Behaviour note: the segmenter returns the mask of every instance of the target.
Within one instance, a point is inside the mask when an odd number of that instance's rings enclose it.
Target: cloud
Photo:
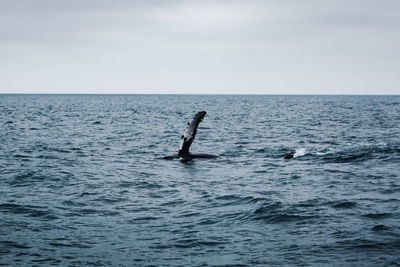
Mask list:
[[[122,1],[91,0],[83,1],[18,0],[0,2],[0,70],[7,77],[0,81],[0,92],[25,92],[29,91],[62,92],[181,93],[216,92],[231,93],[399,93],[400,82],[395,70],[400,67],[399,37],[400,19],[396,12],[400,6],[400,2],[393,0],[356,0],[346,1],[296,0],[200,1]],[[377,90],[379,86],[387,91]]]

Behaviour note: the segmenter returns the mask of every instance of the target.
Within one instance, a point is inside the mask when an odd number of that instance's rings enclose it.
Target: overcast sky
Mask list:
[[[146,0],[141,1],[99,0],[0,0],[0,93],[168,93],[273,94],[400,94],[400,0],[213,0],[190,1]]]

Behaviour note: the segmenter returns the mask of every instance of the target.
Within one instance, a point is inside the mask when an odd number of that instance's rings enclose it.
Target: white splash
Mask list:
[[[295,154],[293,155],[294,159],[295,157],[304,156],[306,152],[307,151],[303,148],[298,148],[297,150],[296,148]]]

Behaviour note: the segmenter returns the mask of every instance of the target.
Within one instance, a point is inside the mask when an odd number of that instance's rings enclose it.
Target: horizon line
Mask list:
[[[0,93],[0,95],[117,95],[157,95],[172,95],[170,96],[177,95],[204,95],[227,96],[236,96],[234,95],[243,96],[400,96],[400,94],[322,94],[307,94],[309,93],[301,94],[269,94],[247,93],[233,93],[229,94],[223,93],[169,93]]]

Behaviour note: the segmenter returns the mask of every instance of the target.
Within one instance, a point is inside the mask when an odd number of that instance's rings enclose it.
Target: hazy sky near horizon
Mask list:
[[[166,0],[84,0],[80,1],[28,0],[0,0],[0,93],[162,93],[277,94],[400,94],[400,0],[213,0],[190,1]]]

